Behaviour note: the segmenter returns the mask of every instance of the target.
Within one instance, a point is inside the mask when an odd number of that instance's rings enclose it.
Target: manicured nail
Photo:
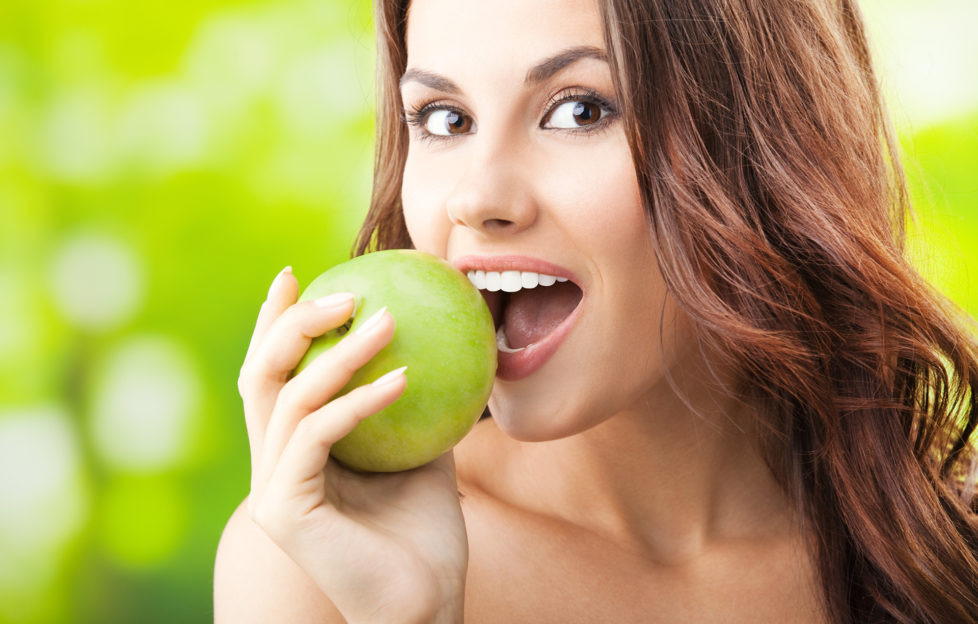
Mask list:
[[[354,294],[342,292],[340,293],[335,293],[318,298],[314,300],[314,305],[319,308],[328,309],[338,308],[349,304],[355,300]]]
[[[408,366],[404,366],[386,373],[371,383],[371,386],[381,386],[393,382],[403,376]]]
[[[356,331],[355,334],[362,334],[371,331],[380,321],[386,310],[386,305],[369,317]]]
[[[269,288],[268,295],[269,299],[277,286],[281,282],[283,275],[292,273],[292,268],[290,264],[284,268],[276,275],[271,284]]]

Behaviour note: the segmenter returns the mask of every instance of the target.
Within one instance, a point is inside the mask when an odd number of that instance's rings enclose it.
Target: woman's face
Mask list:
[[[667,295],[659,272],[605,52],[601,21],[596,0],[413,0],[407,27],[408,63],[400,88],[412,134],[402,187],[403,210],[415,248],[446,258],[484,287],[504,289],[486,296],[499,328],[500,365],[490,407],[499,426],[518,440],[554,439],[582,431],[621,410],[645,407],[664,370],[659,327]],[[675,334],[669,311],[661,335],[668,339]]]

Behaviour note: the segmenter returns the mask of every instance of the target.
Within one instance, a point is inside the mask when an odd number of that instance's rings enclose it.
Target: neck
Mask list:
[[[789,504],[755,446],[747,407],[732,399],[720,399],[703,390],[702,377],[697,387],[684,390],[685,401],[665,382],[650,391],[641,409],[626,410],[579,434],[550,442],[521,444],[518,474],[540,476],[533,482],[547,484],[538,488],[529,483],[523,491],[524,504],[540,512],[582,526],[663,563],[678,562],[692,558],[724,540],[754,538],[784,533],[789,517]]]

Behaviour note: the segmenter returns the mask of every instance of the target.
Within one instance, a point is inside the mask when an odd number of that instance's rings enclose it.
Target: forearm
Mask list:
[[[241,624],[285,621],[298,623],[391,624],[461,624],[463,620],[465,578],[444,579],[437,583],[438,590],[426,596],[410,593],[411,599],[393,600],[390,609],[384,604],[394,597],[385,591],[381,600],[371,600],[369,605],[347,606],[345,616],[341,611],[342,605],[334,604],[317,581],[283,551],[251,520],[242,504],[230,519],[219,544],[215,569],[214,592],[215,623]],[[351,595],[359,594],[363,598],[362,592],[350,591]],[[409,604],[412,608],[406,609],[398,605]],[[352,612],[366,613],[361,617]],[[405,595],[413,590],[405,589]]]
[[[314,623],[318,624],[345,623],[344,618],[307,575],[256,526],[251,522],[242,505],[233,515],[224,531],[217,551],[214,579],[214,620],[216,624],[241,624],[275,622]]]

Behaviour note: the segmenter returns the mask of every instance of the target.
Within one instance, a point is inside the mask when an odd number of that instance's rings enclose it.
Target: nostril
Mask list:
[[[502,219],[495,219],[488,219],[483,221],[483,226],[487,229],[503,229],[510,226],[514,225],[513,221]]]

